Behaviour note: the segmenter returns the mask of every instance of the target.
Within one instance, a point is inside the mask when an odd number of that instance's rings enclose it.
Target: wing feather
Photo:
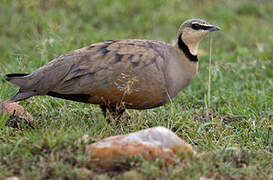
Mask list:
[[[158,73],[161,79],[163,75],[162,68],[164,61],[163,55],[157,50],[160,45],[151,41],[141,40],[132,40],[109,41],[102,42],[94,44],[79,51],[82,55],[71,66],[70,70],[63,79],[54,89],[55,92],[62,93],[72,93],[70,94],[88,93],[88,91],[94,91],[90,87],[95,88],[91,84],[99,85],[101,81],[109,76],[113,76],[119,73],[124,69],[132,71],[143,71],[143,74],[147,75],[149,72],[145,72],[144,73],[145,69],[151,73],[154,74]]]

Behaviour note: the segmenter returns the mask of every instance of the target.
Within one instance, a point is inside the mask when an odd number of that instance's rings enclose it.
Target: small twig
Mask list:
[[[171,104],[171,113],[174,114],[173,106],[174,106],[171,98],[167,90],[166,91],[167,95]],[[173,124],[172,120],[169,120],[168,118],[168,128],[171,129],[173,125]]]
[[[210,39],[209,43],[210,41],[210,45],[209,49],[210,47],[209,60],[209,71],[208,84],[208,88],[207,101],[207,105],[208,107],[206,108],[210,108],[210,104],[211,92],[211,61],[212,47],[212,39],[210,35]]]

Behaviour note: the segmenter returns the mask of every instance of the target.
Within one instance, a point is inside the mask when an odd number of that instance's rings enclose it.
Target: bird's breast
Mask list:
[[[178,55],[178,56],[174,58],[175,59],[169,61],[167,68],[167,85],[169,94],[171,98],[172,98],[178,94],[181,90],[189,85],[194,78],[197,72],[198,68],[198,62],[192,62],[187,59],[184,55]]]

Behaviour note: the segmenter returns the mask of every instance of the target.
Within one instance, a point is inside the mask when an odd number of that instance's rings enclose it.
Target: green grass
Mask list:
[[[71,0],[0,0],[0,100],[5,100],[15,94],[18,89],[4,81],[4,74],[18,72],[31,72],[63,53],[103,40],[129,38],[152,39],[170,42],[176,39],[176,32],[181,22],[189,18],[199,17],[207,20],[211,23],[220,26],[222,30],[211,35],[212,40],[210,98],[208,98],[209,64],[209,38],[205,39],[200,48],[206,53],[200,58],[200,65],[198,75],[188,88],[183,90],[171,103],[159,108],[142,111],[128,110],[119,125],[107,125],[98,106],[72,102],[49,97],[34,97],[20,103],[35,117],[34,129],[26,127],[20,130],[5,126],[6,117],[0,116],[0,179],[11,176],[17,176],[23,179],[43,179],[48,178],[59,179],[90,179],[93,172],[98,179],[107,179],[111,176],[119,178],[137,178],[154,179],[158,177],[165,179],[198,179],[202,177],[220,179],[273,179],[273,173],[273,69],[273,2],[269,0],[232,0],[228,1],[198,0],[189,1],[183,0],[140,0],[136,1],[114,0],[75,1]],[[194,147],[200,155],[187,161],[181,160],[177,166],[166,168],[160,166],[160,162],[148,162],[140,159],[130,171],[99,173],[87,169],[88,158],[84,154],[86,144],[117,134],[123,134],[159,125],[168,127]],[[92,137],[88,143],[75,143],[84,133]],[[126,115],[132,117],[127,121]]]

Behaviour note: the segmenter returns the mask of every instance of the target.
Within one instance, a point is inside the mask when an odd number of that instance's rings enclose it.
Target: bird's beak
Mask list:
[[[221,30],[219,27],[215,26],[212,26],[207,30],[212,31],[216,31]]]

